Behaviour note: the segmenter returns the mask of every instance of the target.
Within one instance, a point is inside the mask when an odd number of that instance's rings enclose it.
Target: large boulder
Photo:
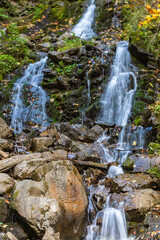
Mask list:
[[[117,177],[112,180],[111,186],[111,190],[114,192],[130,192],[136,189],[140,189],[149,188],[155,185],[155,182],[156,180],[152,178],[152,177],[147,174],[143,174],[143,173],[139,175],[137,174],[132,174],[124,173],[126,174],[121,174],[117,176]]]
[[[42,165],[49,161],[66,160],[67,158],[67,151],[63,150],[55,150],[51,153],[47,153],[34,158],[34,153],[32,158],[26,159],[22,162],[16,165],[14,169],[14,177],[17,178],[22,179],[20,180],[27,178],[32,178],[32,176],[36,169]]]
[[[10,191],[14,185],[15,183],[14,179],[12,178],[8,175],[4,173],[0,173],[0,195],[2,195]]]
[[[61,160],[57,161],[54,161],[47,163],[40,167],[36,170],[33,177],[34,181],[32,180],[25,180],[16,183],[15,188],[13,195],[13,200],[11,204],[12,206],[18,213],[35,231],[41,238],[44,234],[44,239],[46,239],[45,235],[50,235],[52,236],[55,232],[55,239],[58,239],[58,231],[60,234],[60,239],[64,240],[67,239],[75,239],[81,234],[85,213],[87,206],[87,197],[83,183],[80,175],[77,170],[70,161],[66,160]],[[45,232],[51,227],[54,231]]]
[[[14,134],[13,133],[5,122],[1,117],[0,120],[0,138],[9,139],[13,139],[14,138]]]

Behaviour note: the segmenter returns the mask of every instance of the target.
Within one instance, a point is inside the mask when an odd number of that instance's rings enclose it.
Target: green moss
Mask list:
[[[82,40],[79,38],[75,37],[70,39],[69,38],[65,38],[64,41],[65,42],[63,47],[58,49],[58,51],[64,51],[74,48],[78,47],[82,47]]]
[[[124,161],[123,166],[123,167],[125,170],[132,171],[133,169],[134,161],[132,161],[129,157]]]
[[[160,184],[160,170],[155,166],[151,168],[148,170],[148,172],[149,174],[154,175],[157,179]]]
[[[132,112],[134,116],[138,116],[142,114],[144,110],[144,109],[147,105],[145,102],[141,101],[137,101],[133,104],[132,111]]]
[[[155,154],[160,153],[160,143],[152,142],[150,142],[149,147],[149,153],[152,154],[157,153]]]

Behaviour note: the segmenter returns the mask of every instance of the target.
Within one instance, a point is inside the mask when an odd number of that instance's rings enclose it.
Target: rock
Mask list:
[[[64,40],[60,40],[55,43],[56,48],[60,49],[60,48],[64,47],[66,43],[65,42]]]
[[[129,156],[124,162],[123,165],[122,165],[125,170],[130,172],[131,171],[136,172],[134,173],[138,172],[147,173],[150,168],[154,163],[154,161],[150,158],[147,156],[142,155],[138,154],[137,154]]]
[[[11,220],[10,211],[7,203],[6,203],[4,198],[0,197],[0,222],[5,223],[10,221]]]
[[[79,160],[83,161],[87,161],[100,162],[100,158],[98,154],[97,149],[93,144],[90,145],[86,144],[82,144],[77,142],[76,145],[72,145],[72,150],[78,150],[78,152],[76,154],[76,158]],[[77,148],[79,149],[76,149]]]
[[[35,48],[35,44],[31,42],[28,38],[28,36],[24,34],[20,34],[20,38],[22,38],[25,42],[27,46],[31,48]]]
[[[60,138],[58,141],[59,145],[63,146],[64,147],[69,148],[72,142],[72,140],[70,138],[63,134],[62,135],[61,133]]]
[[[43,51],[47,52],[49,49],[49,48],[53,46],[53,44],[49,42],[44,42],[46,43],[42,43],[38,44],[38,48],[42,50]]]
[[[0,173],[0,195],[2,195],[10,191],[15,184],[14,178],[13,180],[9,175],[8,175],[4,173]]]
[[[52,146],[54,142],[55,141],[51,138],[47,137],[42,137],[40,138],[36,138],[32,139],[32,145],[31,147],[33,151],[38,151],[36,152],[40,151],[44,151],[48,149],[48,147]]]
[[[143,174],[143,173],[139,175],[135,174],[131,174],[125,173],[126,174],[121,174],[117,176],[117,177],[112,180],[111,184],[111,188],[112,192],[130,192],[136,189],[152,188],[151,187],[155,185],[154,179],[147,174]]]
[[[53,228],[49,227],[49,229],[48,227],[45,233],[45,235],[44,235],[42,240],[61,240],[60,237],[60,233],[58,232],[59,233],[54,233],[54,232]]]
[[[79,235],[81,232],[86,209],[88,204],[87,197],[83,183],[80,175],[77,170],[70,161],[66,160],[67,161],[53,161],[44,165],[40,167],[35,171],[34,180],[25,180],[16,183],[13,195],[13,200],[11,204],[12,208],[16,210],[20,216],[24,218],[31,227],[35,230],[37,234],[41,237],[48,228],[52,227],[55,233],[60,232],[60,239],[68,239],[75,240],[77,237],[79,240]]]
[[[151,189],[143,189],[141,190],[135,190],[134,192],[130,193],[126,193],[124,198],[125,204],[125,210],[129,217],[130,221],[134,221],[137,222],[142,220],[147,212],[158,203],[160,202],[160,193],[157,192]]]
[[[3,159],[9,158],[9,154],[0,150],[0,158]]]
[[[158,156],[155,160],[155,164],[154,164],[160,171],[160,156]]]
[[[56,151],[49,152],[37,153],[27,154],[17,155],[4,160],[1,160],[0,163],[0,171],[3,172],[7,171],[12,168],[24,161],[37,160],[37,159],[42,160],[47,162],[55,160],[59,160],[60,159],[62,160],[67,158],[67,152],[63,150],[54,150]]]
[[[48,127],[46,127],[48,128],[39,135],[42,137],[47,137],[52,138],[56,140],[60,139],[59,138],[59,134],[60,135],[57,131],[57,129],[55,125],[53,124],[52,124]]]
[[[27,178],[32,178],[33,173],[34,173],[37,168],[43,165],[48,161],[50,161],[47,159],[46,161],[46,158],[40,157],[41,158],[37,158],[29,160],[25,160],[21,163],[16,166],[15,165],[14,172],[14,177],[17,178],[22,179],[20,180]],[[67,152],[64,150],[54,150],[52,153],[52,158],[49,160],[53,161],[62,160],[66,160],[67,158]]]
[[[50,224],[54,224],[51,226],[55,228],[57,224],[62,221],[62,213],[61,208],[59,204],[56,199],[53,199],[45,196],[48,187],[46,183],[47,182],[41,181],[43,182],[37,182],[30,180],[24,180],[16,183],[14,192],[13,196],[13,200],[11,203],[11,207],[16,210],[17,210],[18,214],[26,220],[31,227],[35,230],[38,235],[42,236],[45,229],[46,228],[50,226]]]
[[[84,141],[91,142],[93,142],[97,140],[100,136],[101,135],[102,135],[104,131],[103,128],[102,129],[99,125],[95,125],[95,126],[88,130],[85,135],[84,137]]]
[[[0,119],[0,138],[7,139],[14,139],[14,134],[13,133],[5,122],[1,117]]]
[[[87,128],[84,126],[80,124],[70,124],[67,122],[64,122],[60,123],[54,124],[59,132],[60,132],[64,134],[72,139],[78,140],[76,139],[80,136],[83,136],[86,132]]]
[[[16,238],[12,233],[8,231],[6,234],[7,237],[11,240],[20,240]]]
[[[10,152],[14,150],[14,146],[13,142],[5,139],[1,139],[0,137],[0,150],[3,151],[4,150],[5,151],[9,151]]]
[[[25,233],[23,229],[22,229],[18,223],[14,222],[7,222],[6,225],[7,225],[5,230],[8,231],[9,231],[19,240],[27,240],[28,238],[27,234]]]
[[[64,39],[71,38],[73,36],[68,32],[66,32],[60,36],[58,40],[63,40]]]
[[[49,54],[49,59],[50,57],[52,61],[58,63],[62,60],[62,53],[58,51],[50,51]]]

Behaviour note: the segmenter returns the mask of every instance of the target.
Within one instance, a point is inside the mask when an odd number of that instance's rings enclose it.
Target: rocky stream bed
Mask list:
[[[77,41],[77,37],[71,34],[71,29],[59,36],[52,31],[36,41],[30,40],[29,33],[23,35],[27,44],[32,50],[31,54],[34,61],[31,65],[17,69],[9,75],[7,81],[15,84],[6,99],[6,92],[2,92],[1,96],[3,119],[0,117],[0,240],[93,240],[160,239],[160,157],[158,153],[154,155],[149,154],[149,143],[155,140],[159,130],[159,119],[149,106],[149,104],[155,104],[159,86],[157,67],[159,63],[151,56],[132,44],[121,42],[127,47],[120,56],[126,58],[118,60],[119,35],[121,31],[121,13],[113,3],[115,1],[95,1],[98,10],[93,12],[96,24],[90,23],[91,34],[94,39],[89,41],[83,40],[83,45],[62,51],[58,49],[65,47],[66,40]],[[107,91],[108,87],[116,74],[113,70],[115,65],[123,75],[130,73],[125,86],[120,93],[115,88],[113,102]],[[103,236],[105,209],[112,210],[115,215],[110,215],[110,223],[107,235]],[[125,239],[117,229],[119,222],[116,213],[122,213],[125,227]],[[104,91],[110,104],[107,108],[108,117],[104,110],[106,106]],[[40,28],[47,25],[44,19],[35,27]],[[108,8],[108,14],[105,18],[102,7]],[[124,106],[124,101],[129,104],[117,111],[121,102]],[[113,234],[110,233],[115,221],[116,227]],[[107,121],[111,115],[112,108],[114,109],[112,119]],[[103,32],[107,27],[107,35],[103,36]],[[30,34],[36,30],[31,27]],[[115,84],[113,84],[109,92],[111,93]],[[86,7],[93,6],[93,1]],[[133,55],[130,60],[129,50]],[[126,108],[128,114],[125,119]],[[122,81],[118,88],[123,86]]]

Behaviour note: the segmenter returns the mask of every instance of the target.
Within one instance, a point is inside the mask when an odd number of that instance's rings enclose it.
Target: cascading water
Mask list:
[[[87,82],[87,91],[88,89],[87,96],[87,100],[89,106],[91,100],[90,91],[90,80],[88,70],[86,74]]]
[[[114,123],[118,126],[125,126],[127,123],[131,109],[133,96],[137,86],[136,79],[136,78],[132,71],[131,66],[131,60],[130,55],[128,49],[128,42],[124,41],[123,41],[119,43],[118,43],[115,60],[111,68],[112,68],[111,73],[110,80],[108,84],[101,100],[102,106],[100,113],[99,120],[101,122]]]
[[[18,81],[14,84],[13,91],[13,95],[12,104],[13,104],[11,120],[11,128],[13,128],[15,133],[21,133],[27,122],[29,122],[40,125],[45,126],[47,125],[47,119],[48,119],[47,115],[45,111],[45,107],[47,100],[47,96],[45,92],[41,86],[41,82],[42,82],[44,76],[43,71],[46,65],[47,61],[47,57],[43,58],[38,62],[29,65],[25,71],[25,73],[23,77],[17,80]]]
[[[92,29],[92,25],[93,23],[95,10],[96,6],[94,2],[94,0],[91,0],[91,4],[88,7],[86,11],[80,20],[78,24],[76,24],[72,31],[75,35],[75,36],[79,37],[83,39],[90,39],[94,37],[96,35]]]
[[[107,147],[111,136],[104,132],[103,136],[98,139],[95,144],[97,147],[100,158],[102,163],[107,163],[118,162],[117,166],[113,164],[109,169],[107,177],[114,177],[119,174],[123,174],[123,170],[121,165],[125,160],[130,152],[132,152],[133,144],[133,142],[136,143],[136,147],[139,148],[143,147],[145,143],[143,139],[144,139],[143,128],[139,127],[133,130],[132,127],[126,126],[127,124],[131,109],[133,96],[137,86],[135,74],[132,71],[131,58],[128,49],[128,42],[124,41],[118,43],[114,62],[112,66],[110,80],[106,88],[101,100],[102,106],[99,118],[100,122],[106,123],[115,124],[123,127],[119,134],[118,139],[118,143],[113,145],[114,146]],[[117,207],[110,207],[108,198],[103,210],[99,212],[91,225],[87,229],[87,233],[86,240],[124,240],[128,239],[127,234],[127,230],[124,210],[123,203],[116,203]],[[102,216],[102,226],[100,231],[97,221],[100,213]]]

